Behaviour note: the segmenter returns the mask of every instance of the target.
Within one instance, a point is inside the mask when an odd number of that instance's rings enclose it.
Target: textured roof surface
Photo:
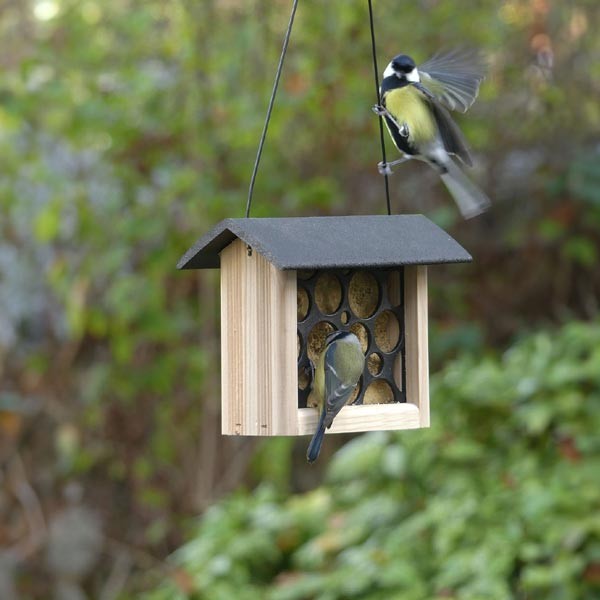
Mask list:
[[[403,215],[381,216],[370,216],[263,218],[244,218],[223,220],[195,243],[179,261],[177,268],[185,269],[219,268],[219,252],[238,237],[280,269],[312,269],[362,267],[388,267],[401,265],[467,262],[473,260],[468,252],[443,230],[422,215]]]

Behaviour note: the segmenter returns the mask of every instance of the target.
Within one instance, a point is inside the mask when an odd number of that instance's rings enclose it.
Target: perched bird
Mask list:
[[[471,218],[486,210],[490,204],[488,197],[473,183],[468,179],[450,156],[455,156],[468,166],[472,166],[472,161],[466,141],[447,109],[466,112],[476,99],[483,76],[483,64],[478,55],[464,50],[456,50],[446,54],[438,54],[418,67],[409,55],[396,55],[384,70],[380,91],[382,105],[373,107],[374,111],[383,117],[394,144],[404,155],[401,159],[386,164],[378,163],[381,174],[391,174],[391,167],[413,158],[420,159],[437,170],[465,218]]]
[[[326,428],[330,428],[335,417],[350,398],[356,387],[363,371],[365,359],[357,336],[352,333],[343,331],[336,331],[327,336],[325,348],[319,358],[315,369],[313,389],[317,397],[320,416],[317,429],[307,449],[307,459],[309,463],[314,462],[318,457]]]

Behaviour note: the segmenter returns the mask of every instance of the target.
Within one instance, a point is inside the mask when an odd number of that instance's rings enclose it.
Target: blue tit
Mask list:
[[[318,457],[326,428],[330,428],[335,417],[351,397],[358,383],[364,368],[365,359],[357,336],[352,333],[343,331],[336,331],[327,336],[325,348],[319,358],[315,370],[313,388],[317,398],[320,415],[317,429],[307,449],[307,459],[309,463],[314,462]]]
[[[446,54],[438,54],[418,67],[410,56],[400,55],[394,57],[385,69],[380,90],[382,106],[374,106],[374,111],[383,117],[389,133],[397,149],[403,153],[403,158],[386,164],[380,163],[378,168],[382,174],[391,174],[391,167],[413,158],[423,160],[437,171],[465,218],[470,218],[483,212],[490,206],[490,200],[462,171],[450,156],[456,157],[464,164],[472,167],[472,161],[467,144],[460,130],[449,114],[449,110],[467,111],[476,99],[483,76],[483,65],[478,55],[470,52],[457,50]]]

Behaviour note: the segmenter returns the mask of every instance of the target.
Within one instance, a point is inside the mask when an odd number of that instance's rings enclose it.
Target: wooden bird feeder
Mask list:
[[[471,256],[450,236],[422,215],[226,219],[204,236],[179,260],[178,269],[220,268],[221,277],[222,433],[229,435],[303,435],[315,433],[318,417],[311,389],[312,365],[323,350],[328,333],[337,329],[353,331],[360,340],[366,357],[365,368],[353,400],[337,414],[330,433],[420,428],[429,426],[427,275],[427,265],[471,261]]]

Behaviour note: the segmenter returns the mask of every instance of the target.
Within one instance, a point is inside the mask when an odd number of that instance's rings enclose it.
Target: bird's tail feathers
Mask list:
[[[475,185],[451,159],[445,165],[448,171],[441,174],[442,180],[457,204],[460,211],[464,218],[469,219],[482,213],[488,209],[491,203],[486,194]]]
[[[317,429],[308,447],[306,456],[309,463],[315,462],[319,455],[325,432],[325,419],[326,411],[322,410]]]

